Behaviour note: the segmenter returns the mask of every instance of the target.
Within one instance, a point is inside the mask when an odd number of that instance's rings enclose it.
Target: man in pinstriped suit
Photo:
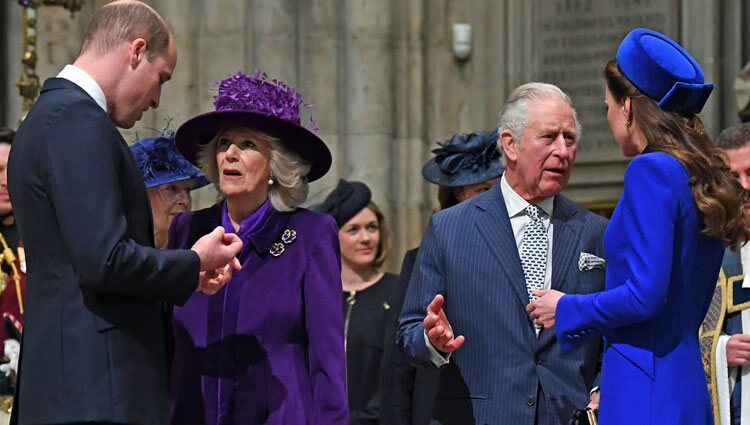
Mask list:
[[[506,170],[499,184],[486,193],[434,215],[422,243],[399,322],[398,344],[413,364],[424,367],[443,367],[432,423],[442,424],[565,425],[574,410],[590,404],[590,395],[598,369],[600,342],[597,338],[569,353],[562,353],[553,332],[535,327],[525,312],[530,292],[521,258],[525,230],[532,221],[527,212],[530,205],[536,205],[546,233],[546,249],[540,253],[547,263],[537,266],[543,277],[538,284],[570,293],[592,293],[604,288],[603,250],[602,241],[607,220],[584,209],[560,194],[570,177],[580,136],[580,126],[569,97],[556,86],[532,82],[514,90],[500,114],[499,142],[506,155]]]

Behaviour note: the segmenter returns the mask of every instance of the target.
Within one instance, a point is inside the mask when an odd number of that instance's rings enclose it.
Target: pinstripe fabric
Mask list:
[[[480,424],[533,425],[538,407],[541,411],[538,424],[565,424],[573,409],[585,406],[588,401],[588,392],[595,378],[600,341],[595,340],[570,353],[562,354],[553,332],[544,330],[536,337],[533,325],[525,312],[528,296],[522,266],[499,185],[477,197],[434,215],[421,246],[399,322],[398,343],[412,363],[433,368],[423,338],[423,320],[427,306],[436,293],[441,293],[446,297],[445,311],[455,333],[466,337],[466,343],[452,355],[451,362],[442,373],[435,409],[436,423],[451,424]],[[563,196],[555,198],[553,248],[552,287],[568,292],[587,293],[598,291],[604,287],[603,270],[579,271],[576,262],[581,251],[603,257],[602,236],[607,220],[582,209]],[[546,397],[537,407],[537,389],[540,383]]]

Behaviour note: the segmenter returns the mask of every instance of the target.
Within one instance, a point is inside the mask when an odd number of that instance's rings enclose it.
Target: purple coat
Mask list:
[[[243,267],[222,290],[213,296],[194,294],[185,305],[174,309],[175,356],[172,369],[171,424],[226,424],[349,424],[345,385],[345,355],[343,341],[343,320],[340,309],[341,297],[340,258],[337,228],[333,218],[303,209],[288,213],[271,209],[243,241],[245,245],[238,256]],[[169,248],[190,247],[201,236],[222,225],[222,202],[210,208],[177,216],[170,227]],[[270,253],[275,242],[283,245],[283,252],[278,257]],[[286,229],[296,231],[296,238],[282,237]]]

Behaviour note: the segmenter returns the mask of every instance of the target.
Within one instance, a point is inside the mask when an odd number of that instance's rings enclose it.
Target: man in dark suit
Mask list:
[[[175,40],[166,22],[147,4],[132,0],[121,0],[100,8],[91,19],[79,57],[56,77],[46,80],[41,95],[16,133],[9,163],[9,187],[20,232],[26,249],[28,286],[25,321],[14,420],[21,424],[94,423],[162,424],[166,422],[168,390],[168,320],[163,303],[183,304],[196,289],[213,294],[226,279],[210,279],[215,270],[227,266],[242,246],[238,238],[218,229],[196,242],[191,250],[155,250],[152,219],[144,182],[127,146],[116,127],[131,128],[148,108],[157,108],[162,84],[169,80],[176,63]]]
[[[558,87],[549,84],[531,83],[515,89],[500,114],[499,139],[506,158],[506,170],[498,184],[483,194],[434,215],[422,243],[399,322],[398,343],[413,363],[425,367],[443,367],[433,415],[434,422],[444,424],[562,425],[567,423],[574,410],[588,404],[598,367],[600,342],[595,340],[575,351],[563,354],[552,331],[544,330],[532,323],[525,310],[536,288],[564,288],[567,292],[588,293],[598,291],[604,287],[603,252],[602,241],[606,220],[584,209],[560,194],[567,184],[574,163],[580,129],[571,101]]]

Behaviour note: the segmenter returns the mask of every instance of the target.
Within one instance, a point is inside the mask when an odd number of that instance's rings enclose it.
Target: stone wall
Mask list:
[[[123,131],[128,141],[162,127],[170,116],[177,125],[191,116],[212,109],[212,83],[238,70],[261,69],[297,88],[313,106],[312,113],[334,156],[333,170],[322,180],[312,185],[310,203],[321,200],[340,178],[362,180],[372,187],[375,202],[385,211],[394,233],[394,252],[386,267],[397,272],[403,252],[419,243],[431,212],[437,209],[436,188],[422,180],[421,168],[436,143],[456,133],[495,127],[499,110],[510,89],[531,79],[552,81],[571,91],[585,125],[578,166],[567,193],[578,201],[611,203],[618,197],[625,163],[607,132],[603,105],[601,70],[607,57],[613,57],[619,39],[631,26],[649,25],[679,39],[694,54],[718,89],[702,114],[713,133],[737,121],[731,87],[736,72],[749,57],[749,7],[740,0],[264,0],[149,0],[174,26],[180,56],[173,79],[164,88],[160,109],[147,114],[134,130]],[[76,55],[86,20],[102,1],[91,1],[73,17],[59,7],[45,6],[40,10],[39,74],[41,79],[54,75]],[[6,122],[14,122],[20,116],[20,101],[14,84],[20,73],[20,7],[15,0],[0,4],[5,13],[7,68],[2,80],[8,97],[3,104]],[[472,24],[471,56],[462,62],[452,52],[452,24],[461,22]],[[197,207],[211,205],[216,193],[204,188],[195,197]]]

